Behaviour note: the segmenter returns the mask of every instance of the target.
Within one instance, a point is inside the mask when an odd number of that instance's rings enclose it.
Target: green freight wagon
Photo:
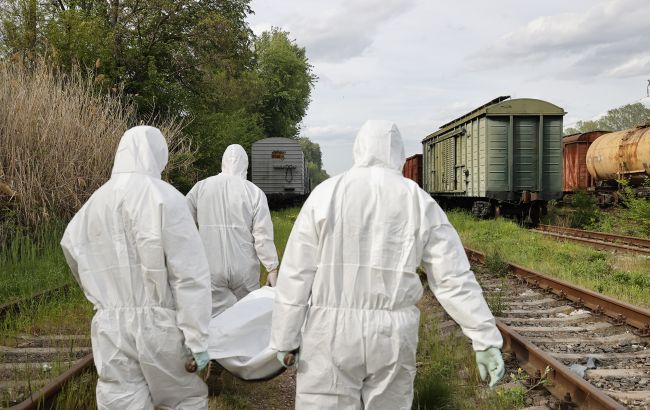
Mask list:
[[[503,95],[444,125],[437,131],[423,139],[423,188],[442,204],[471,206],[473,214],[483,218],[495,215],[510,215],[536,223],[548,200],[562,198],[562,147],[563,117],[566,113],[563,109],[546,101],[525,98],[513,99]]]

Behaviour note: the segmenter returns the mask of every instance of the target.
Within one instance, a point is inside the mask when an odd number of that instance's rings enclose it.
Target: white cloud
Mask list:
[[[634,56],[623,63],[607,71],[607,74],[612,77],[631,77],[646,74],[650,74],[650,53],[646,53],[640,55]]]
[[[287,29],[299,40],[299,44],[306,47],[309,58],[313,61],[340,62],[361,55],[373,44],[379,28],[383,24],[412,8],[417,0],[329,0],[315,7],[312,3],[312,13],[308,16],[288,15]],[[285,7],[294,7],[298,9],[307,5],[300,1],[290,3]],[[262,26],[271,26],[266,24]]]
[[[536,63],[562,60],[565,67],[564,73],[575,72],[580,75],[595,75],[611,72],[617,63],[645,50],[650,42],[650,31],[647,26],[650,19],[650,11],[645,0],[610,0],[598,3],[583,12],[575,12],[537,17],[521,28],[503,35],[500,39],[484,49],[471,55],[469,59],[475,69],[495,68],[521,63]]]

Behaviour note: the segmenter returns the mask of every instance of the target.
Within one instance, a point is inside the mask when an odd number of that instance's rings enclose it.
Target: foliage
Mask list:
[[[577,191],[572,195],[571,204],[574,209],[574,211],[571,216],[571,227],[578,228],[582,228],[597,223],[599,218],[599,210],[594,196],[585,191]]]
[[[264,94],[262,98],[264,128],[267,136],[274,137],[294,137],[298,134],[300,121],[305,114],[309,102],[311,86],[317,78],[312,74],[304,49],[300,47],[293,41],[289,39],[289,33],[273,27],[272,31],[264,32],[255,42],[255,49],[257,56],[257,69],[264,85]]]
[[[623,216],[627,221],[636,225],[643,236],[650,236],[650,200],[647,198],[637,196],[636,192],[629,185],[629,181],[619,181],[621,188],[619,192],[620,199],[625,208],[623,212]],[[650,192],[650,180],[646,180],[643,187],[646,191]]]
[[[329,178],[329,176],[326,171],[322,169],[322,153],[319,144],[312,142],[307,137],[297,138],[305,154],[305,161],[306,159],[312,189],[325,180]]]
[[[645,107],[642,103],[633,103],[609,110],[604,116],[596,120],[578,121],[574,127],[565,129],[565,135],[580,133],[598,130],[611,131],[618,131],[634,127],[641,124],[650,119],[650,109]]]
[[[178,178],[182,190],[187,189],[196,178],[211,175],[218,170],[223,150],[229,143],[238,143],[248,150],[253,142],[266,136],[295,137],[310,100],[311,88],[315,80],[303,48],[291,41],[287,32],[274,29],[256,38],[245,19],[252,13],[248,0],[156,0],[143,2],[138,0],[85,1],[69,0],[38,2],[31,0],[5,0],[0,10],[0,57],[21,59],[28,67],[39,56],[46,56],[48,62],[63,72],[68,72],[78,65],[90,71],[98,88],[115,94],[121,91],[133,104],[138,122],[154,117],[159,118],[181,117],[187,125],[186,132],[200,153],[195,169]]]

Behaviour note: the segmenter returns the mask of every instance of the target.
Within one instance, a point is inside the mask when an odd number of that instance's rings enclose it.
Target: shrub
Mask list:
[[[80,207],[95,190],[109,178],[117,144],[124,131],[137,123],[134,106],[125,100],[116,92],[100,92],[95,86],[92,76],[86,75],[77,67],[66,73],[58,72],[42,60],[31,63],[28,67],[20,61],[0,61],[0,206],[3,220],[0,224],[7,224],[9,219],[16,223],[33,227],[57,217],[66,220]],[[178,166],[188,166],[187,147],[181,132],[181,124],[173,120],[156,124],[166,136],[171,150],[171,165],[166,172],[168,176],[178,171]]]
[[[646,236],[650,235],[650,200],[643,197],[637,196],[636,192],[632,189],[626,181],[619,181],[621,184],[621,189],[619,193],[621,201],[625,208],[623,216],[628,222],[637,226],[641,234]],[[643,188],[648,191],[650,191],[650,180],[646,180]]]
[[[594,196],[584,191],[576,191],[572,198],[572,205],[574,209],[571,220],[572,227],[577,228],[582,228],[597,222],[599,218],[599,210]]]

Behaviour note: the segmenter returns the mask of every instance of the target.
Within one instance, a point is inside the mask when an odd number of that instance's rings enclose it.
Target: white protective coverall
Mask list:
[[[216,316],[253,290],[259,289],[260,259],[269,272],[277,268],[279,263],[274,241],[273,226],[266,197],[262,190],[246,179],[248,164],[248,157],[242,146],[234,144],[227,147],[223,155],[221,173],[198,182],[187,195],[187,202],[198,227],[208,258],[212,281],[212,315]]]
[[[472,341],[475,350],[484,350],[491,346],[501,347],[502,339],[469,264],[458,235],[434,200],[414,182],[403,177],[401,172],[405,157],[400,133],[394,124],[384,121],[367,121],[359,131],[354,146],[354,166],[347,172],[327,180],[316,187],[305,203],[295,223],[286,247],[276,289],[270,347],[281,352],[301,347],[297,373],[296,409],[411,409],[418,337],[419,311],[415,304],[422,296],[423,290],[416,268],[422,265],[427,275],[429,285],[441,304]]]
[[[93,303],[96,312],[92,322],[91,333],[94,360],[99,377],[96,392],[99,409],[190,409],[207,408],[207,388],[199,377],[186,371],[184,365],[191,352],[207,352],[210,315],[210,280],[208,263],[195,225],[182,194],[159,178],[168,158],[168,147],[158,128],[139,126],[126,131],[119,144],[110,180],[97,190],[68,224],[61,243],[67,262],[89,301]]]

